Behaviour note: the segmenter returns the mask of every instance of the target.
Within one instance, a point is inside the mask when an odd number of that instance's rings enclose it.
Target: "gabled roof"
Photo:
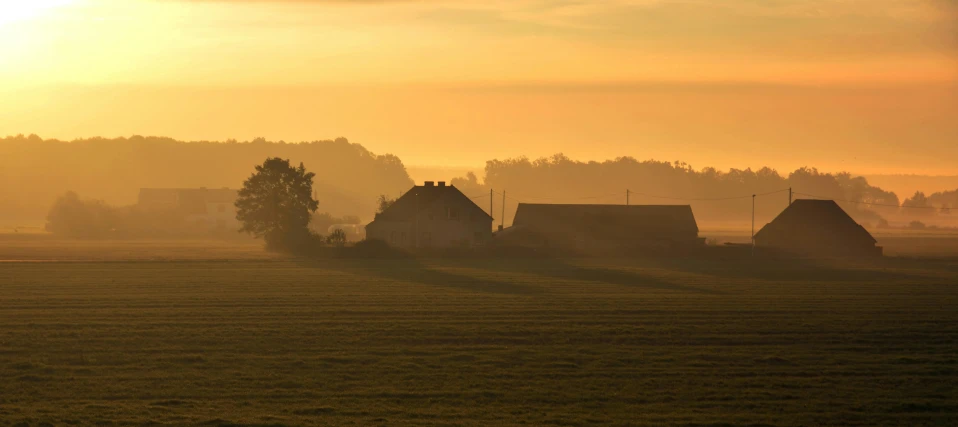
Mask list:
[[[755,236],[756,241],[761,240],[810,240],[815,237],[821,237],[814,240],[839,240],[856,244],[873,245],[877,242],[872,235],[853,219],[833,200],[822,200],[800,199],[795,201],[771,222],[761,229]]]
[[[620,235],[624,238],[637,236],[656,237],[685,236],[697,236],[698,228],[690,205],[606,205],[584,204],[534,204],[520,203],[513,224],[542,232],[581,230],[596,234]]]
[[[376,220],[397,221],[412,221],[418,212],[426,211],[430,206],[438,201],[443,200],[447,203],[452,203],[487,217],[493,218],[455,187],[450,185],[434,186],[415,186],[405,193],[383,212],[376,215]]]

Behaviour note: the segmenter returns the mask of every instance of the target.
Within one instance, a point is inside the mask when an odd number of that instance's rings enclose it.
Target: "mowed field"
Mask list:
[[[883,426],[958,425],[958,259],[891,259],[842,264],[736,259],[426,259],[392,260],[296,259],[264,254],[255,243],[242,246],[197,242],[125,243],[5,242],[0,245],[0,317],[0,425],[207,425],[211,426],[382,425],[669,425],[762,426],[837,425]]]

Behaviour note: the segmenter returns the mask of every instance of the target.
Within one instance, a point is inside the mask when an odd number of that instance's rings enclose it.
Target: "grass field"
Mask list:
[[[7,243],[0,243],[0,267],[0,425],[401,425],[674,425],[755,426],[842,425],[881,426],[958,425],[958,260],[887,259],[843,265],[742,260],[455,259],[433,260],[303,260],[264,255],[257,247],[183,243],[82,246]]]

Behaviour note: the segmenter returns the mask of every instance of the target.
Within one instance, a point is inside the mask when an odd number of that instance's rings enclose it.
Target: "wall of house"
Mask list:
[[[776,232],[769,232],[756,237],[755,244],[757,248],[764,248],[799,254],[805,254],[825,256],[830,255],[882,255],[882,248],[876,246],[874,242],[865,240],[849,239],[843,238],[840,234],[834,233],[807,231],[803,232],[799,231],[792,234],[784,234]]]
[[[464,247],[480,245],[488,243],[492,237],[492,220],[480,210],[473,207],[457,201],[451,202],[440,200],[419,214],[420,247]]]
[[[377,220],[366,226],[366,239],[376,239],[384,241],[393,246],[407,248],[415,247],[415,243],[413,239],[414,233],[414,226],[411,222],[401,221],[393,221]]]
[[[454,203],[446,203],[440,200],[418,215],[418,221],[391,221],[377,220],[366,227],[366,235],[367,239],[380,239],[394,246],[411,248],[416,247],[418,238],[418,247],[468,247],[489,243],[492,238],[492,220],[480,210]]]

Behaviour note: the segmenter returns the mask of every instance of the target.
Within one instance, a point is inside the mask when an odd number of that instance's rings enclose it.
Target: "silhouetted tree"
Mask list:
[[[902,206],[911,207],[925,207],[929,206],[928,200],[925,194],[920,191],[916,191],[913,196],[905,200],[902,204]]]
[[[924,193],[920,191],[916,191],[912,197],[906,199],[902,202],[902,206],[907,214],[918,216],[926,216],[934,214],[934,210],[929,208],[933,207]]]
[[[395,201],[395,199],[388,198],[386,195],[380,195],[378,199],[378,204],[377,213],[381,213],[388,209]]]
[[[933,206],[941,206],[943,213],[950,213],[951,208],[958,207],[958,189],[954,190],[933,193],[927,197],[929,203]]]
[[[301,162],[298,168],[291,166],[289,160],[278,158],[269,158],[261,165],[255,167],[256,171],[245,181],[236,201],[237,219],[243,224],[240,231],[264,238],[269,248],[293,250],[308,242],[311,236],[308,227],[312,213],[318,208],[318,201],[312,198],[312,181],[315,174],[307,171]]]

